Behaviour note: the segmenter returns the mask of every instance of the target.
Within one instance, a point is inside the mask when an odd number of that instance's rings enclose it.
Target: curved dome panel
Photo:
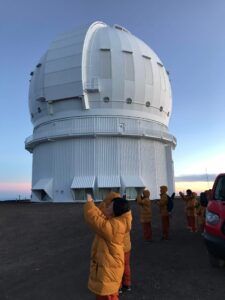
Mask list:
[[[143,112],[148,114],[148,118],[162,123],[168,126],[169,117],[171,110],[171,90],[168,76],[162,63],[154,52],[143,42],[121,27],[117,26],[112,27],[106,26],[101,26],[89,39],[88,47],[84,47],[86,61],[83,65],[84,93],[87,98],[89,103],[95,102],[92,107],[100,107],[96,102],[101,102],[107,99],[112,103],[112,108],[118,109],[133,110]],[[129,100],[132,105],[127,106]]]
[[[45,121],[51,113],[48,104],[54,101],[64,101],[65,105],[61,105],[61,112],[67,110],[74,111],[74,115],[84,114],[84,110],[89,110],[88,115],[96,114],[96,110],[101,114],[108,110],[107,114],[118,114],[143,117],[150,120],[155,121],[168,126],[170,116],[172,108],[171,88],[167,73],[161,61],[151,48],[150,48],[142,41],[134,36],[128,31],[120,26],[116,25],[111,27],[101,22],[96,22],[88,27],[82,27],[60,35],[50,46],[48,50],[38,63],[34,72],[32,72],[29,95],[30,109],[32,121]],[[67,100],[77,98],[77,104],[72,110]],[[100,112],[102,108],[104,112]]]

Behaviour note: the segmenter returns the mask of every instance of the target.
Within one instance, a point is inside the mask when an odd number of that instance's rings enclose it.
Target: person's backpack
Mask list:
[[[175,197],[175,193],[174,192],[171,196],[167,195],[168,203],[167,204],[167,208],[168,212],[172,212],[174,205],[174,201],[173,201]]]
[[[200,195],[200,205],[204,207],[207,207],[208,201],[207,197],[205,192],[201,192]]]

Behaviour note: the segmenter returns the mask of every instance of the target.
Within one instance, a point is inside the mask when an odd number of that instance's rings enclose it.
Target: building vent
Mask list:
[[[106,104],[107,103],[110,101],[110,98],[108,97],[104,97],[103,100]]]

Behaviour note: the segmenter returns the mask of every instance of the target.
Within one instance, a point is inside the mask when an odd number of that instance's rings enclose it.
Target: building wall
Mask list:
[[[151,190],[151,198],[155,199],[159,197],[159,189],[160,185],[169,185],[169,190],[173,192],[174,188],[170,183],[169,177],[173,178],[173,174],[167,171],[167,151],[171,151],[171,148],[165,144],[158,141],[142,138],[96,136],[98,137],[75,138],[48,142],[41,144],[41,146],[35,147],[33,165],[33,181],[32,186],[35,186],[41,178],[53,179],[52,192],[52,198],[48,201],[63,202],[79,201],[84,199],[75,199],[71,187],[74,177],[78,177],[95,176],[96,180],[93,190],[96,200],[98,200],[98,176],[119,177],[120,181],[120,187],[101,187],[110,190],[120,190],[121,193],[127,192],[122,185],[122,180],[123,176],[132,176],[142,178],[145,186]],[[32,200],[44,200],[37,197]]]

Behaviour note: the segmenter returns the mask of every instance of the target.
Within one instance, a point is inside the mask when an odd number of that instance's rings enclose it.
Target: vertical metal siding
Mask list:
[[[96,173],[99,175],[108,175],[108,174],[112,175],[116,175],[119,173],[118,166],[118,154],[117,156],[118,151],[117,146],[117,142],[116,138],[112,137],[99,137],[95,138],[95,158],[96,162],[97,162],[95,166],[96,168]]]
[[[118,138],[118,150],[119,164],[119,168],[122,176],[123,175],[136,175],[136,176],[140,174],[139,163],[139,143],[138,139],[132,138]]]
[[[157,173],[156,170],[157,167],[155,161],[155,143],[146,139],[142,139],[141,142],[141,172],[142,176],[145,180],[146,187],[150,190],[151,194],[151,198],[154,199],[158,198],[159,193],[158,188],[156,176]]]
[[[167,177],[166,162],[165,144],[159,142],[155,142],[155,163],[157,167],[157,182],[159,186],[162,185],[167,185],[168,183]]]

